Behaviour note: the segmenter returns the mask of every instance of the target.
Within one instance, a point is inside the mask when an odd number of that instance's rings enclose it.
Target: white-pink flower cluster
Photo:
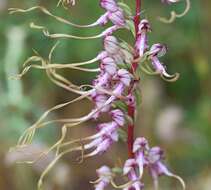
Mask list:
[[[126,70],[118,67],[118,63],[114,57],[121,57],[124,61],[125,56],[118,43],[118,40],[113,36],[107,36],[104,40],[104,46],[105,50],[98,55],[100,62],[100,68],[101,70],[97,77],[93,82],[94,89],[92,90],[90,95],[95,105],[95,107],[92,112],[92,118],[96,120],[100,117],[102,113],[106,113],[111,116],[112,121],[106,123],[98,124],[97,129],[97,133],[94,139],[89,144],[85,145],[85,149],[89,149],[94,148],[93,152],[88,155],[92,156],[102,153],[109,149],[109,148],[114,142],[118,141],[118,129],[125,124],[125,116],[123,112],[119,109],[113,109],[112,106],[113,103],[120,98],[123,97],[126,90],[129,86],[131,82],[132,78],[131,74]]]
[[[148,41],[148,37],[147,33],[151,31],[151,27],[148,20],[144,19],[140,21],[139,28],[139,29],[137,38],[135,46],[136,49],[139,54],[139,58],[143,58],[145,54],[151,62],[151,64],[157,74],[161,74],[159,75],[169,78],[177,77],[176,76],[168,74],[164,65],[162,62],[160,62],[159,58],[165,55],[167,51],[167,49],[166,45],[160,44],[161,43],[153,44],[150,49],[149,46]]]
[[[104,18],[104,21],[101,23],[103,24],[107,23],[109,20],[115,25],[120,27],[124,27],[126,22],[126,21],[123,10],[120,8],[115,0],[101,0],[100,3],[101,7],[105,9],[106,11],[106,12],[103,18]]]
[[[163,152],[160,147],[154,147],[150,148],[147,140],[142,137],[135,140],[133,136],[134,131],[136,107],[138,100],[137,87],[140,77],[139,68],[149,74],[158,74],[166,80],[173,81],[179,75],[169,75],[164,65],[159,59],[167,53],[167,48],[164,44],[157,43],[150,46],[148,42],[148,33],[152,31],[148,19],[140,19],[141,12],[141,1],[136,1],[136,15],[132,16],[132,11],[128,5],[117,0],[100,0],[100,6],[106,11],[94,23],[85,25],[78,25],[60,17],[54,15],[43,7],[37,6],[27,9],[22,9],[10,8],[11,13],[20,12],[29,12],[33,10],[39,9],[45,14],[52,17],[58,21],[77,28],[86,28],[105,25],[111,21],[111,26],[107,28],[97,35],[86,37],[59,33],[57,34],[51,34],[46,27],[33,24],[29,25],[33,28],[41,30],[45,36],[53,38],[70,38],[83,40],[90,39],[103,38],[103,50],[93,59],[79,63],[65,64],[61,64],[51,63],[51,57],[56,45],[52,49],[49,56],[49,60],[44,59],[38,55],[30,57],[25,63],[41,61],[42,65],[33,64],[25,67],[23,71],[19,76],[24,75],[30,68],[45,69],[50,79],[57,85],[80,95],[80,97],[63,104],[58,105],[44,113],[42,117],[31,127],[24,134],[20,139],[19,144],[22,145],[30,144],[36,130],[48,124],[58,122],[64,123],[62,130],[62,138],[57,142],[48,150],[49,152],[57,148],[55,159],[50,164],[42,174],[38,184],[39,190],[41,186],[43,178],[53,166],[59,158],[68,153],[74,151],[82,151],[82,158],[99,155],[109,150],[113,143],[117,142],[120,136],[120,132],[127,121],[128,123],[128,150],[130,157],[125,163],[123,167],[119,168],[123,176],[128,179],[126,183],[122,185],[116,185],[114,179],[116,176],[116,172],[107,166],[102,166],[97,170],[98,180],[95,181],[95,190],[103,190],[110,184],[116,188],[124,190],[143,190],[144,186],[142,179],[146,169],[150,174],[157,190],[159,176],[164,175],[176,178],[185,186],[181,178],[175,175],[169,171],[163,162],[164,157]],[[80,118],[55,120],[47,122],[43,122],[46,116],[52,111],[59,109],[84,98],[88,98],[94,104],[94,108],[86,115]],[[69,127],[76,126],[89,120],[97,120],[103,115],[107,115],[110,119],[106,122],[97,124],[95,134],[91,136],[80,139],[65,142],[67,129]],[[67,79],[56,73],[56,69],[63,69],[68,68],[86,72],[98,72],[96,78],[92,81],[92,85],[83,85],[81,86],[74,85]],[[117,30],[122,28],[127,29],[135,36],[135,43],[132,48],[126,41],[120,41],[112,34]],[[81,67],[86,65],[99,61],[99,67],[94,69]],[[178,15],[172,11],[172,18],[181,17],[189,10],[189,0],[187,0],[187,7],[184,13]],[[75,0],[60,0],[58,4],[75,4]],[[180,0],[161,0],[161,2],[169,4],[178,2]],[[65,150],[65,147],[78,143],[80,140],[81,146],[76,145],[75,147]],[[92,88],[86,91],[81,89],[84,86]]]
[[[158,178],[163,175],[176,178],[180,181],[184,188],[186,186],[185,185],[183,181],[180,177],[175,175],[169,171],[165,164],[163,162],[164,158],[164,154],[163,150],[159,147],[154,147],[150,148],[148,142],[144,137],[141,137],[136,139],[133,145],[134,158],[131,158],[125,161],[125,163],[123,167],[123,175],[128,177],[129,182],[124,185],[122,185],[122,189],[125,190],[143,190],[144,186],[144,183],[142,183],[142,178],[145,170],[148,170],[153,180],[155,188],[157,188],[158,184]],[[101,183],[101,187],[100,190],[102,190],[110,184],[113,179],[114,175],[109,167],[105,166],[98,170],[97,171],[99,178],[98,183],[95,187],[95,190],[99,190],[99,186]],[[101,175],[99,175],[99,171],[103,171]]]
[[[114,25],[110,27],[105,30],[102,34],[102,36],[104,36],[111,35],[112,33],[120,28],[122,28],[126,27],[126,18],[124,12],[119,6],[116,1],[117,0],[101,0],[100,2],[100,6],[104,9],[105,9],[106,12],[97,19],[97,21],[91,24],[86,26],[87,27],[93,27],[98,25],[102,26],[106,25],[110,20],[112,24]]]

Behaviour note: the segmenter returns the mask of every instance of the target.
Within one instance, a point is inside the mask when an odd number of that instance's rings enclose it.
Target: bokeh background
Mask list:
[[[142,96],[142,101],[137,119],[136,136],[144,136],[148,138],[151,145],[160,145],[166,152],[166,160],[171,170],[183,177],[187,184],[187,190],[211,190],[211,184],[211,68],[210,63],[211,55],[210,51],[211,17],[210,9],[211,5],[210,0],[192,0],[192,6],[190,11],[184,18],[176,20],[172,25],[166,25],[156,20],[159,15],[168,16],[169,10],[174,9],[181,12],[184,8],[183,2],[176,6],[166,6],[155,0],[143,2],[144,15],[151,21],[153,30],[150,36],[150,44],[159,42],[168,44],[169,50],[163,61],[168,65],[168,70],[172,73],[176,71],[182,75],[176,83],[168,83],[157,77],[143,75],[141,80]],[[56,7],[57,0],[0,0],[0,122],[0,190],[36,190],[36,183],[46,160],[32,166],[13,163],[22,155],[18,154],[8,154],[9,148],[15,145],[19,137],[25,129],[35,122],[43,112],[57,104],[71,99],[76,96],[52,84],[46,76],[45,72],[38,70],[32,70],[20,80],[11,80],[10,77],[20,72],[24,61],[33,54],[33,49],[39,53],[46,58],[51,48],[56,41],[47,39],[39,32],[29,28],[29,23],[33,21],[38,24],[46,25],[54,32],[61,32],[84,35],[91,35],[99,33],[102,28],[80,30],[61,24],[37,11],[26,14],[8,15],[7,8],[12,7],[24,8],[36,5],[43,5],[57,14],[78,23],[91,23],[103,12],[98,5],[98,0],[79,0],[76,6],[66,10]],[[97,158],[89,159],[82,164],[78,164],[72,155],[67,155],[56,165],[45,181],[45,189],[54,190],[73,190],[92,189],[89,181],[95,179],[95,169],[104,164],[112,165],[127,158],[125,143],[120,143],[108,153]],[[92,59],[102,47],[101,40],[84,41],[72,40],[61,40],[59,45],[54,55],[54,60],[58,62],[73,62]],[[58,139],[60,135],[60,126],[53,125],[39,131],[34,144],[27,152],[32,155],[37,152],[44,149]],[[93,105],[87,101],[82,101],[49,115],[48,119],[80,116],[88,112]],[[95,75],[72,71],[66,71],[62,73],[77,84],[88,84]],[[69,139],[94,133],[94,122],[86,122],[81,128],[69,131]],[[181,189],[177,181],[162,176],[161,181],[162,189]],[[132,43],[130,35],[125,32],[118,34],[123,38]],[[126,3],[133,5],[133,1],[127,0]],[[151,189],[150,182],[145,188]]]

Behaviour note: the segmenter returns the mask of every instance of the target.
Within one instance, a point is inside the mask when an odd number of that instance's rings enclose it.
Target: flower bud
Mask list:
[[[130,94],[126,97],[126,104],[130,106],[135,107],[136,103],[136,100],[134,95]]]
[[[97,170],[96,171],[99,178],[99,182],[95,185],[95,190],[103,190],[107,187],[110,182],[112,178],[112,174],[111,169],[107,166],[103,166]]]
[[[125,122],[124,113],[119,109],[115,109],[117,110],[112,110],[110,113],[113,120],[114,121],[120,126],[123,126]]]
[[[115,0],[101,0],[100,2],[100,6],[105,9],[107,10],[105,11],[113,12],[117,10],[118,8],[117,4]]]
[[[107,122],[109,123],[105,123],[99,124],[97,127],[97,129],[103,137],[105,135],[107,134],[111,134],[117,130],[119,126],[118,126],[116,122]]]
[[[99,18],[96,22],[97,23],[92,24],[95,25],[99,25],[103,26],[108,23],[109,19],[108,21],[108,14],[110,13],[107,12]]]
[[[101,65],[101,69],[102,69],[110,75],[112,75],[116,74],[117,70],[117,67],[114,59],[110,57],[104,57],[106,58],[102,59]]]
[[[104,47],[107,53],[108,52],[110,54],[114,54],[118,52],[120,48],[119,45],[119,43],[116,37],[112,36],[106,36],[104,39]]]
[[[114,32],[120,28],[119,26],[115,25],[113,26],[112,26],[106,29],[106,30],[101,33],[101,36],[106,36],[114,34],[112,33]]]
[[[158,43],[153,45],[152,46],[149,52],[150,56],[156,56],[160,57],[165,55],[167,51],[167,49],[166,45],[165,45]]]
[[[120,69],[119,71],[118,69],[118,73],[117,76],[120,81],[126,86],[129,86],[131,81],[131,77],[130,73],[126,70],[124,69]]]
[[[147,151],[149,148],[148,141],[143,137],[139,137],[141,138],[137,138],[134,143],[133,147],[133,151],[134,153],[141,150],[142,151],[146,149]]]
[[[121,9],[118,9],[117,11],[109,13],[108,16],[108,17],[114,25],[121,27],[124,27],[125,25],[125,20],[123,12]]]
[[[108,98],[106,95],[100,94],[98,95],[96,95],[93,99],[97,108],[100,108],[104,105]],[[108,112],[110,108],[110,105],[107,105],[103,107],[100,111],[101,112]]]
[[[148,160],[150,163],[154,163],[162,159],[163,157],[163,150],[159,147],[152,147],[149,151],[148,156]]]
[[[130,172],[134,170],[135,166],[137,166],[137,164],[135,160],[136,159],[130,159],[126,160],[126,161],[123,168],[123,174],[126,175],[130,173]]]
[[[103,137],[99,137],[103,140],[97,145],[95,152],[94,150],[95,154],[101,154],[107,151],[113,143],[118,141],[119,136],[117,132],[118,131],[113,131],[115,132],[105,134]]]
[[[99,53],[97,57],[98,60],[101,60],[108,56],[109,56],[107,51],[103,51]]]
[[[144,32],[142,31],[149,32],[151,31],[151,27],[148,20],[147,19],[143,19],[143,21],[142,19],[139,25],[139,33],[140,33]]]
[[[109,181],[112,175],[111,169],[107,166],[104,166],[100,167],[99,170],[98,168],[96,172],[97,172],[99,178],[104,179],[107,181]]]
[[[128,159],[125,163],[123,170],[123,174],[128,176],[130,182],[134,182],[133,183],[123,189],[124,190],[142,190],[144,186],[140,181],[140,179],[136,172],[137,171],[137,167],[138,167],[137,163],[135,159]]]

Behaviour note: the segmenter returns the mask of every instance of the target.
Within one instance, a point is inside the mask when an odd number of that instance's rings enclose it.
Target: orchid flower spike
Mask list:
[[[109,184],[118,189],[127,190],[143,190],[144,186],[142,182],[145,170],[148,170],[153,180],[156,188],[158,185],[158,179],[160,175],[165,175],[178,179],[185,188],[185,185],[182,179],[169,171],[163,162],[164,158],[163,150],[159,147],[150,147],[148,142],[143,136],[136,139],[133,136],[139,95],[140,97],[138,84],[140,77],[139,66],[144,70],[150,74],[158,74],[166,80],[173,81],[178,78],[178,75],[169,75],[160,59],[168,51],[165,45],[157,43],[150,47],[148,41],[148,33],[152,31],[148,20],[140,18],[141,10],[141,1],[136,1],[136,13],[134,16],[129,6],[120,0],[100,0],[100,6],[105,11],[93,24],[81,25],[73,23],[67,19],[55,15],[45,8],[41,6],[35,6],[27,9],[11,8],[9,10],[11,14],[16,13],[26,13],[37,10],[61,23],[71,27],[76,27],[81,29],[98,26],[105,26],[109,21],[111,25],[103,30],[99,34],[91,36],[77,36],[71,34],[53,33],[45,26],[36,25],[32,22],[29,27],[41,31],[47,38],[61,39],[94,40],[92,39],[102,38],[103,47],[96,57],[87,61],[72,63],[54,63],[51,56],[58,45],[54,45],[49,54],[48,58],[41,57],[37,52],[35,56],[30,57],[24,64],[24,68],[19,77],[23,76],[32,68],[45,70],[48,77],[55,84],[71,92],[78,93],[79,97],[64,103],[61,103],[46,111],[32,126],[25,130],[24,134],[20,137],[17,147],[25,146],[32,143],[34,137],[37,130],[45,127],[50,124],[62,124],[61,129],[61,138],[46,151],[39,156],[39,160],[44,155],[54,151],[55,156],[51,163],[47,166],[41,175],[38,185],[38,189],[40,190],[43,183],[43,179],[60,158],[70,152],[81,152],[80,159],[96,156],[108,152],[114,143],[118,142],[121,137],[124,141],[127,135],[127,140],[129,157],[125,162],[123,167],[119,166],[112,169],[105,165],[96,170],[98,178],[95,182],[95,190],[105,190]],[[92,102],[93,107],[86,115],[75,118],[65,118],[46,121],[45,120],[49,114],[85,98]],[[72,69],[87,72],[97,73],[95,79],[93,79],[91,84],[74,85],[70,80],[56,72],[60,69]],[[68,140],[67,133],[68,128],[79,127],[83,123],[93,119],[96,122],[94,134],[86,137]],[[135,35],[135,42],[132,46],[125,40],[114,36],[114,32],[120,29],[126,29]],[[122,185],[116,185],[114,180],[120,172],[127,182]],[[186,0],[187,7],[184,13],[180,14],[173,12],[170,19],[183,16],[188,10],[190,6],[190,0]],[[76,0],[59,0],[58,5],[62,4],[64,6],[75,5]],[[179,0],[161,0],[162,3],[170,4],[179,2]],[[98,62],[97,68],[89,68],[83,67]],[[107,118],[107,122],[99,122],[104,114]],[[127,130],[123,127],[128,124]],[[126,135],[123,134],[127,131]]]

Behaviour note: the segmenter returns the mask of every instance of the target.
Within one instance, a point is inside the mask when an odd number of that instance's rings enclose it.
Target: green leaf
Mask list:
[[[124,142],[128,141],[127,140],[127,134],[124,130],[120,128],[121,129],[118,129],[119,138]]]
[[[126,23],[127,28],[131,31],[134,37],[135,37],[135,29],[134,24],[132,20],[127,20]]]
[[[123,170],[121,169],[123,168],[116,167],[112,168],[112,171],[113,173],[122,174]]]
[[[136,102],[137,106],[140,106],[142,102],[142,99],[140,91],[136,90],[135,93]]]
[[[122,2],[118,2],[119,7],[122,9],[123,9],[123,11],[128,15],[126,16],[131,16],[132,14],[132,10],[131,9],[127,4]]]
[[[126,112],[127,110],[127,106],[124,102],[120,101],[116,101],[114,104],[115,107],[121,109],[121,110]]]

